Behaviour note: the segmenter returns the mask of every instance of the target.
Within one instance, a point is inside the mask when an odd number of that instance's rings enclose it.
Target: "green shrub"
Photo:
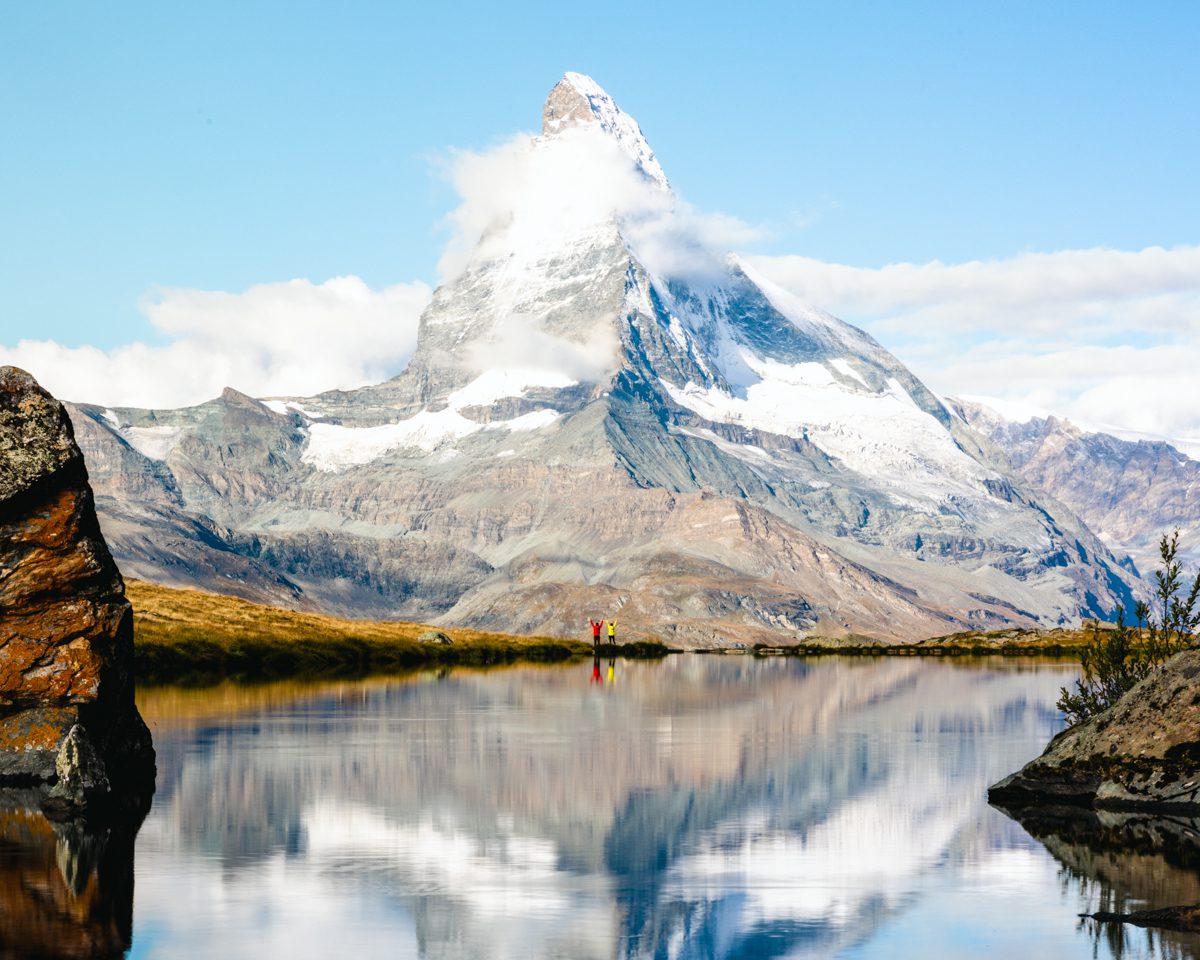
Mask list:
[[[1074,693],[1062,687],[1057,705],[1072,726],[1105,711],[1148,674],[1176,653],[1193,644],[1200,619],[1200,571],[1188,587],[1178,556],[1179,531],[1163,536],[1159,544],[1162,567],[1154,574],[1155,588],[1152,604],[1140,600],[1135,608],[1136,630],[1124,623],[1124,609],[1118,608],[1117,630],[1102,633],[1096,623],[1091,643],[1081,652],[1082,676],[1076,683]]]

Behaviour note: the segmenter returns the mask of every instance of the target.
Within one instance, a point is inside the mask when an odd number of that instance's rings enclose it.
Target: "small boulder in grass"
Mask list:
[[[84,727],[75,723],[64,737],[56,758],[57,781],[51,790],[45,803],[48,811],[69,810],[82,811],[108,799],[110,786],[104,764],[91,742]]]
[[[434,630],[426,630],[418,636],[419,642],[430,644],[447,645],[453,645],[454,641],[449,635],[442,631]]]

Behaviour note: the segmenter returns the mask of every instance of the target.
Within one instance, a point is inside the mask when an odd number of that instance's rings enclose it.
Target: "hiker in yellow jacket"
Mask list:
[[[608,642],[615,645],[616,642],[615,637],[616,621],[610,619],[607,624],[608,630]]]

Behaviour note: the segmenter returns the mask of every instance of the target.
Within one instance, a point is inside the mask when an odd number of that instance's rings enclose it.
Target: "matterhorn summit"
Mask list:
[[[615,141],[644,175],[664,188],[669,188],[668,180],[636,121],[618,107],[614,100],[591,77],[569,71],[551,90],[544,105],[542,119],[543,137],[552,137],[567,129],[594,124]]]
[[[415,356],[395,378],[379,385],[303,398],[250,398],[235,391],[186,411],[74,409],[109,543],[126,574],[353,615],[431,620],[521,632],[576,634],[589,615],[618,613],[625,631],[691,645],[786,640],[817,633],[912,639],[964,629],[1067,623],[1129,603],[1131,577],[1071,511],[1018,480],[979,434],[869,335],[787,294],[696,231],[638,125],[590,77],[568,72],[544,104],[542,135],[481,159],[456,217],[470,243],[421,318]]]

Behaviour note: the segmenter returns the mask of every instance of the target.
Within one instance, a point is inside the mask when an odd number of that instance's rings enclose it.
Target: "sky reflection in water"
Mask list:
[[[856,659],[809,661],[683,656],[658,664],[617,662],[612,682],[593,683],[592,664],[308,686],[295,684],[199,691],[145,690],[140,699],[159,751],[159,793],[137,840],[133,957],[389,956],[430,958],[1036,957],[1200,956],[1194,938],[1132,931],[1121,952],[1074,915],[1097,907],[1102,891],[1075,862],[1070,868],[983,799],[987,785],[1038,753],[1060,724],[1052,702],[1075,671],[1070,666]],[[1141,860],[1114,878],[1132,896],[1200,895],[1193,875]]]

